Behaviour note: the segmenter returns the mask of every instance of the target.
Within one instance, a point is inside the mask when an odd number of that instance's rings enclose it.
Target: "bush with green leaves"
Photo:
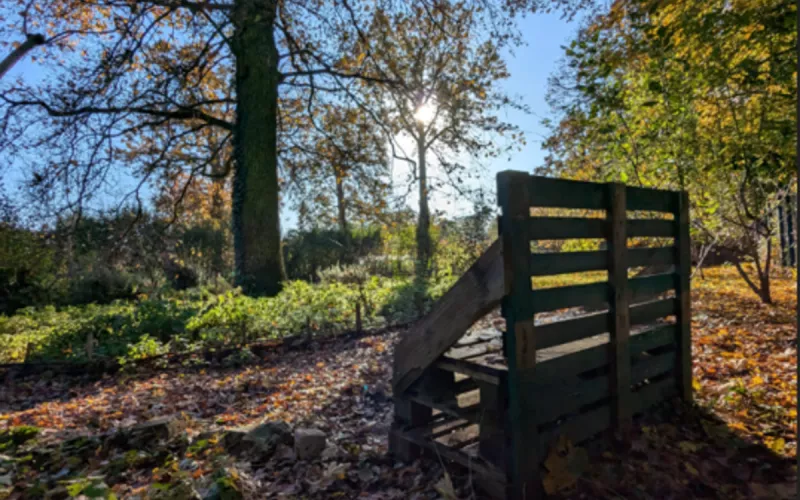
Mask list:
[[[166,291],[148,296],[142,294],[134,300],[118,300],[108,304],[88,304],[82,306],[27,308],[12,316],[0,316],[0,362],[59,360],[77,361],[107,359],[125,361],[148,358],[164,354],[234,347],[257,341],[307,333],[313,335],[335,334],[353,330],[356,326],[356,304],[361,303],[362,327],[371,328],[415,319],[418,314],[413,298],[415,282],[410,279],[393,279],[368,275],[358,266],[345,266],[324,272],[325,280],[320,283],[288,281],[279,295],[271,298],[255,298],[244,296],[236,288],[217,295],[205,287],[181,292]],[[424,286],[425,307],[443,294],[455,280],[451,278],[432,280]]]

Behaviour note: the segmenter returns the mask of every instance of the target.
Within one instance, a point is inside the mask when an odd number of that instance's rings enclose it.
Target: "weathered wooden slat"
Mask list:
[[[609,283],[611,290],[609,307],[611,356],[609,384],[611,399],[611,418],[614,426],[619,429],[628,426],[632,415],[631,402],[631,359],[629,342],[630,336],[629,300],[633,300],[638,291],[633,282],[628,280],[626,221],[626,189],[624,184],[609,184],[609,218],[611,225],[609,244]]]
[[[652,328],[631,337],[631,355],[635,356],[640,353],[670,345],[675,345],[675,339],[676,325],[672,324],[667,324]]]
[[[470,378],[467,378],[455,383],[454,390],[454,394],[460,394],[472,391],[478,389],[478,382],[474,379]]]
[[[446,352],[446,357],[457,359],[467,359],[482,355],[491,352],[495,351],[499,348],[488,340],[483,342],[464,347],[457,345]]]
[[[657,319],[676,314],[678,308],[678,304],[676,298],[668,298],[653,301],[631,306],[630,311],[631,325],[651,323]]]
[[[676,224],[678,235],[676,243],[678,248],[678,254],[679,258],[676,284],[677,288],[678,312],[677,316],[678,330],[678,382],[681,398],[689,404],[692,400],[692,369],[691,346],[691,291],[690,286],[691,264],[691,249],[689,219],[689,197],[687,192],[681,192],[679,211],[676,217]]]
[[[552,311],[572,307],[583,306],[588,308],[603,307],[608,303],[609,294],[610,290],[607,282],[594,283],[568,286],[563,287],[533,290],[531,294],[535,312],[538,313]]]
[[[545,383],[534,376],[533,380],[526,385],[526,394],[530,395],[525,402],[526,408],[531,405],[538,405],[537,416],[537,423],[542,424],[553,421],[562,416],[578,411],[582,407],[610,397],[611,380],[607,374],[602,374],[588,380],[582,380],[578,378],[570,378],[550,379],[550,383]],[[674,368],[675,352],[669,352],[637,363],[631,368],[630,377],[630,386],[639,384],[648,379],[661,375],[670,371]],[[630,402],[630,408],[632,412],[634,403]],[[631,401],[635,395],[631,394]]]
[[[436,454],[442,458],[459,464],[464,467],[468,467],[476,473],[492,479],[492,480],[505,483],[505,477],[504,473],[486,462],[453,449],[440,443],[431,440],[413,430],[405,431],[395,430],[398,439],[407,440],[417,445],[430,449]]]
[[[417,427],[424,426],[434,419],[430,405],[424,405],[414,400],[403,395],[394,398],[394,420],[392,424],[392,430],[404,428]],[[401,460],[409,462],[419,458],[422,452],[421,448],[405,441],[401,440],[391,439],[394,434],[390,434],[389,449],[390,453]]]
[[[629,301],[633,304],[650,300],[666,292],[675,288],[675,278],[673,273],[666,273],[664,274],[657,274],[649,276],[634,278],[628,280],[630,292]]]
[[[606,235],[606,230],[607,224],[605,219],[593,218],[563,217],[535,217],[529,219],[529,227],[528,234],[531,240],[551,240],[574,239],[604,238]]]
[[[543,424],[553,421],[563,416],[577,411],[582,407],[596,402],[609,396],[609,375],[602,375],[589,380],[571,379],[571,383],[562,381],[545,385],[534,383],[526,390],[527,397],[525,403],[526,408],[532,405],[538,405],[537,416],[537,424]]]
[[[437,410],[450,416],[455,418],[467,420],[474,423],[479,423],[481,410],[480,403],[465,407],[459,407],[455,401],[446,402],[442,402],[434,400],[421,394],[417,394],[410,390],[407,394],[408,399],[420,405]],[[411,424],[410,427],[417,427],[424,425],[424,421],[417,425]]]
[[[629,238],[638,237],[676,237],[676,226],[674,222],[669,220],[645,219],[627,220],[627,235]]]
[[[551,207],[575,209],[600,209],[605,210],[607,206],[606,199],[606,193],[603,185],[596,183],[553,178],[540,176],[531,176],[529,188],[531,206],[538,207]]]
[[[674,265],[676,261],[676,248],[671,246],[665,247],[637,248],[629,248],[628,253],[628,267],[648,267],[657,266]]]
[[[540,455],[544,455],[549,447],[559,435],[566,435],[572,443],[578,444],[609,428],[611,421],[610,405],[604,405],[575,417],[560,425],[540,433],[541,437],[539,445]],[[647,385],[633,393],[632,404],[632,411],[634,416],[667,399],[676,393],[676,383],[674,378],[670,377],[655,383]]]
[[[636,413],[641,413],[658,403],[667,400],[678,393],[676,379],[673,377],[669,377],[647,385],[634,392],[635,409]]]
[[[634,384],[639,383],[645,380],[661,375],[674,369],[676,356],[674,352],[667,352],[640,361],[633,366],[632,371],[632,380]]]
[[[671,191],[637,187],[628,187],[627,192],[626,209],[632,211],[645,211],[670,212],[676,212],[678,205],[678,193]]]
[[[437,368],[451,372],[465,374],[473,379],[497,385],[501,383],[502,378],[506,376],[506,372],[501,370],[472,362],[453,358],[444,357],[434,364]]]
[[[537,345],[538,349],[543,349],[593,336],[608,331],[608,313],[602,312],[579,317],[575,318],[536,326],[535,332]]]
[[[585,251],[550,253],[532,253],[530,265],[532,272],[532,276],[545,276],[601,270],[608,268],[608,252],[604,250],[598,251]],[[666,266],[675,264],[676,260],[675,256],[677,249],[671,246],[667,247],[637,248],[628,248],[628,268],[639,267]]]
[[[580,251],[578,252],[544,253],[537,253],[531,254],[530,265],[532,276],[544,276],[600,270],[606,269],[608,264],[607,251]]]
[[[480,441],[479,450],[480,456],[496,466],[505,467],[507,456],[506,432],[507,422],[507,391],[505,387],[480,382],[480,401],[482,408],[481,420],[479,430]]]
[[[545,225],[531,224],[530,208],[534,203],[530,191],[530,175],[518,172],[500,172],[498,176],[498,201],[502,211],[500,233],[503,244],[505,296],[503,311],[507,326],[505,337],[505,351],[507,355],[508,368],[506,388],[508,405],[507,418],[508,424],[505,442],[509,443],[506,462],[511,494],[514,499],[524,499],[541,488],[539,456],[537,454],[538,430],[536,426],[527,424],[531,420],[535,421],[535,409],[523,415],[522,406],[525,397],[518,372],[535,368],[536,360],[536,348],[534,330],[534,303],[531,299],[530,242],[537,227],[553,230]]]
[[[433,430],[427,437],[430,439],[436,439],[440,437],[445,436],[454,432],[465,428],[471,426],[475,425],[475,423],[466,420],[460,419],[455,419],[455,417],[450,417],[454,419],[447,425],[443,425]]]
[[[608,343],[596,346],[542,362],[537,365],[535,375],[538,383],[546,384],[550,380],[559,380],[602,367],[608,364]],[[674,337],[670,337],[670,333],[675,331],[675,325],[663,325],[630,336],[630,350],[632,358],[642,352],[674,343]]]
[[[475,435],[463,440],[456,443],[451,444],[451,447],[455,449],[463,449],[480,442],[480,436],[477,434]]]
[[[551,444],[555,442],[559,436],[564,435],[574,444],[578,444],[595,435],[609,428],[611,421],[611,412],[609,404],[604,405],[568,420],[562,424],[547,430],[540,433],[541,437],[539,445],[539,450],[540,456],[546,456],[547,451]]]
[[[503,256],[502,243],[498,240],[492,244],[476,262],[456,283],[446,294],[435,303],[432,310],[403,336],[395,348],[393,374],[394,393],[399,395],[421,376],[425,369],[433,363],[458,340],[469,327],[499,304],[504,294],[503,273]]]

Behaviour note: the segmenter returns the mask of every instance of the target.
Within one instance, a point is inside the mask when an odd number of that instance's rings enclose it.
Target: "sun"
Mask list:
[[[431,102],[426,102],[417,108],[414,114],[415,121],[425,124],[429,123],[435,119],[436,115],[436,108]]]

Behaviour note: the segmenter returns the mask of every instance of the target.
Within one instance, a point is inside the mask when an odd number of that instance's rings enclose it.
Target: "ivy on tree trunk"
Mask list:
[[[232,203],[233,230],[235,245],[236,282],[247,294],[274,296],[280,291],[284,273],[280,244],[279,191],[277,168],[277,116],[279,76],[277,51],[273,31],[277,5],[277,0],[238,0],[234,16],[235,28],[234,50],[236,56],[235,81],[237,98],[235,132],[234,136],[235,162]]]

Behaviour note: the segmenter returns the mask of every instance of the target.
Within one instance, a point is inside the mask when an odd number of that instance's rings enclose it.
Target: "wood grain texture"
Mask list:
[[[430,313],[408,330],[396,347],[394,357],[393,384],[395,393],[399,395],[421,376],[425,369],[431,365],[460,338],[469,327],[499,304],[504,294],[502,244],[499,240],[493,243],[475,263],[442,298],[435,303]]]
[[[610,206],[608,212],[610,229],[609,233],[609,265],[608,278],[611,289],[609,309],[611,356],[609,384],[611,398],[612,422],[616,428],[628,427],[632,415],[631,398],[631,374],[629,301],[635,289],[631,287],[627,276],[628,268],[627,262],[628,258],[626,223],[626,189],[624,184],[608,184]]]
[[[677,362],[678,374],[678,385],[681,398],[689,404],[692,400],[692,369],[691,346],[691,291],[690,287],[691,265],[691,249],[689,219],[690,206],[688,193],[682,192],[680,196],[679,212],[676,217],[676,223],[678,235],[676,243],[678,254],[677,290],[678,308],[677,320],[679,337],[677,341],[679,346]]]
[[[536,425],[530,425],[531,421],[536,421],[535,408],[523,414],[523,401],[536,395],[524,394],[519,371],[532,370],[536,363],[536,348],[533,324],[535,312],[531,292],[530,251],[531,231],[540,226],[531,223],[530,208],[535,202],[530,196],[530,176],[526,173],[506,171],[498,174],[498,201],[501,208],[501,237],[503,244],[505,295],[503,313],[506,320],[506,342],[505,347],[508,364],[507,387],[508,411],[506,415],[507,426],[506,441],[507,458],[506,459],[511,498],[518,500],[538,497],[541,486],[539,472],[539,457],[537,453],[538,431]]]

